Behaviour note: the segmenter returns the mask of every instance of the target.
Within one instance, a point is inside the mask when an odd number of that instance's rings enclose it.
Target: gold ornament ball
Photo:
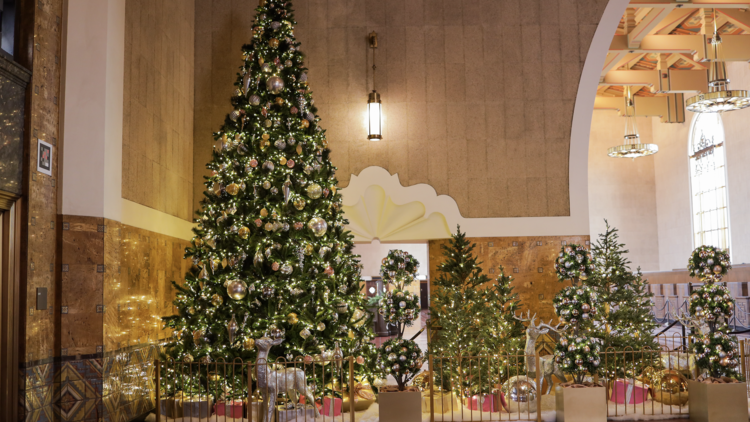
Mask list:
[[[192,355],[190,354],[186,354],[183,359],[185,363],[192,363],[194,359]]]
[[[268,231],[273,231],[274,227],[274,224],[270,222],[269,222],[265,224],[265,230]]]
[[[713,268],[714,275],[715,274],[720,274],[722,272],[723,268],[719,265],[715,265]]]
[[[252,338],[245,338],[243,342],[243,348],[246,350],[253,350],[255,345],[255,340]]]
[[[214,306],[218,307],[218,306],[222,305],[223,301],[222,297],[217,294],[214,294],[211,298],[211,302]]]
[[[272,48],[278,48],[279,44],[279,40],[275,38],[271,38],[269,41],[269,46]]]
[[[327,229],[327,225],[326,221],[319,217],[313,217],[308,223],[308,227],[313,233],[316,237],[320,237],[326,234]]]
[[[302,129],[303,128],[308,128],[309,126],[309,121],[305,119],[304,118],[301,122]]]
[[[261,209],[260,213],[261,217],[265,217],[269,214],[268,213],[267,209],[263,208],[264,209]]]
[[[288,160],[284,157],[282,157],[279,159],[279,163],[282,165],[286,165],[287,161]]]
[[[275,99],[275,103],[280,106],[283,105],[284,101],[283,98],[279,97],[276,97]]]
[[[299,155],[301,155],[302,151],[302,147],[301,145],[297,145],[296,149],[296,153]]]
[[[307,192],[308,197],[312,199],[317,199],[321,197],[322,193],[322,189],[320,185],[316,183],[313,183],[308,186],[306,190]]]
[[[287,316],[287,321],[288,323],[293,325],[298,323],[299,322],[298,315],[295,313],[289,313]]]
[[[688,391],[688,386],[686,378],[678,372],[673,370],[664,370],[655,376],[656,380],[654,387],[654,399],[658,402],[668,405],[677,405],[681,406],[686,404],[689,398]]]
[[[229,281],[226,287],[227,289],[227,293],[229,297],[235,300],[241,300],[246,296],[247,292],[247,287],[245,282],[238,279],[233,280]]]
[[[364,325],[366,321],[366,317],[364,319],[365,313],[364,311],[360,309],[356,309],[353,314],[352,319],[353,322],[354,320],[354,326],[356,327],[360,327]]]
[[[226,188],[227,193],[228,193],[233,196],[237,195],[237,192],[238,194],[240,188],[238,184],[234,183],[230,183]]]
[[[284,82],[282,78],[278,76],[272,76],[267,79],[266,84],[267,88],[270,92],[270,93],[275,95],[280,93],[284,87]]]
[[[302,210],[306,206],[306,202],[305,200],[300,198],[301,199],[295,199],[293,203],[295,208],[298,210]]]
[[[242,226],[238,231],[238,235],[243,239],[247,239],[250,231],[248,227]]]

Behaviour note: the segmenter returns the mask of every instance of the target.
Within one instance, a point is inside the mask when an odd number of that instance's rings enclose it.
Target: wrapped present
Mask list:
[[[179,418],[183,417],[183,413],[182,404],[183,396],[182,392],[178,392],[172,397],[162,398],[159,405],[161,414],[166,416],[170,418]]]
[[[312,422],[315,421],[315,415],[314,408],[310,405],[298,404],[289,408],[286,406],[276,406],[276,416],[277,422],[303,422],[308,421]]]
[[[504,410],[508,405],[506,400],[505,395],[500,389],[494,389],[493,392],[494,408],[501,412],[503,408]]]
[[[205,395],[196,395],[194,396],[185,396],[182,402],[183,417],[206,418],[211,415],[213,406],[213,398]]]
[[[661,352],[661,360],[664,368],[674,370],[687,375],[689,379],[696,370],[696,363],[695,354],[691,353]]]
[[[219,400],[214,406],[214,413],[218,416],[226,416],[232,418],[242,418],[243,416],[244,401],[240,400],[231,400],[227,401]]]
[[[432,397],[429,391],[422,392],[422,413],[430,413],[430,403],[432,400],[434,412],[443,414],[458,409],[458,404],[455,396],[452,392],[434,391]]]
[[[257,400],[253,399],[247,407],[246,405],[243,417],[249,421],[256,422],[261,422],[263,415],[263,403],[261,400]],[[250,415],[247,414],[248,410],[250,413]],[[274,414],[271,422],[273,422]]]
[[[497,412],[500,410],[495,408],[495,402],[494,395],[488,394],[483,394],[479,395],[475,395],[471,397],[466,399],[466,406],[471,410],[480,410],[484,412]]]
[[[364,383],[358,382],[354,387],[354,411],[363,411],[368,409],[375,401],[375,395],[371,387],[368,383]],[[350,408],[350,396],[347,389],[343,396],[342,412],[348,412]]]
[[[639,381],[636,381],[624,379],[615,379],[611,388],[610,401],[620,404],[638,404],[642,403],[648,399],[649,390],[649,386]]]
[[[320,413],[325,416],[337,416],[341,415],[342,411],[342,406],[343,402],[341,398],[331,397],[323,397],[323,402],[322,409],[320,409]]]

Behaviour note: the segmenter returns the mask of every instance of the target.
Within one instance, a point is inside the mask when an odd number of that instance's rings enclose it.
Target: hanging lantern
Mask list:
[[[729,83],[730,81],[727,75],[723,52],[721,36],[717,33],[715,10],[714,11],[714,32],[709,53],[714,57],[710,57],[709,76],[709,92],[700,94],[686,100],[686,110],[698,113],[717,113],[729,111],[739,110],[750,106],[750,97],[747,90],[729,90]]]
[[[658,145],[641,143],[638,131],[634,108],[634,100],[630,86],[626,86],[624,91],[626,124],[625,127],[624,144],[612,147],[608,149],[608,156],[615,158],[634,158],[642,157],[654,154],[658,151]]]
[[[374,88],[375,86],[374,74],[376,69],[375,62],[375,50],[377,47],[377,33],[373,31],[368,38],[370,47],[373,52],[373,90],[368,97],[368,140],[373,141],[380,141],[382,138],[382,130],[381,126],[382,122],[382,111],[380,95]]]

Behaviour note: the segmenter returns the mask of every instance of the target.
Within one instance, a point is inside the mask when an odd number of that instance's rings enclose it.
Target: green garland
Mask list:
[[[589,276],[594,269],[592,255],[583,245],[574,244],[570,244],[563,247],[555,263],[554,267],[559,281],[575,279],[587,280]]]
[[[729,254],[726,250],[710,246],[699,246],[693,252],[689,260],[687,269],[689,270],[691,276],[702,280],[713,281],[720,281],[727,273],[731,266]]]
[[[414,282],[419,265],[419,261],[407,252],[393,249],[388,254],[382,261],[380,272],[383,279],[384,283],[394,283],[400,290]]]

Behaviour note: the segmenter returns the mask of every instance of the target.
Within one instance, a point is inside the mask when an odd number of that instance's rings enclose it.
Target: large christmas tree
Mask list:
[[[504,353],[516,354],[521,345],[524,328],[521,322],[513,318],[513,314],[519,307],[519,301],[510,284],[512,278],[504,274],[502,266],[495,284],[484,273],[473,251],[476,245],[469,242],[458,226],[457,233],[452,236],[448,245],[441,245],[445,259],[438,267],[438,274],[433,283],[429,325],[432,331],[436,333],[430,345],[430,352],[438,357],[434,376],[444,389],[461,387],[460,391],[466,396],[479,393],[490,393],[493,387],[509,375],[503,373],[505,367],[498,356]]]
[[[629,252],[619,240],[618,229],[611,227],[605,219],[606,229],[592,248],[595,267],[585,284],[595,288],[599,295],[600,311],[594,318],[596,326],[593,336],[600,339],[605,350],[612,348],[616,351],[633,350],[641,350],[646,347],[659,351],[659,346],[654,337],[654,331],[657,326],[651,313],[651,299],[654,295],[648,291],[648,282],[643,280],[639,267],[635,272],[629,267],[631,263],[625,255]],[[634,371],[631,375],[641,374],[641,368],[628,368]],[[650,366],[652,362],[641,362],[646,366]]]
[[[336,168],[331,164],[324,131],[320,126],[298,42],[294,38],[295,21],[290,1],[268,0],[258,6],[250,43],[244,46],[230,109],[221,129],[213,135],[217,143],[208,166],[210,170],[192,242],[185,254],[194,264],[183,285],[177,285],[177,315],[166,318],[166,325],[174,330],[175,342],[168,350],[169,355],[179,361],[231,361],[238,357],[249,363],[256,359],[255,340],[267,335],[285,340],[270,350],[267,360],[272,361],[279,357],[310,362],[314,357],[330,358],[337,342],[345,356],[358,356],[355,368],[359,375],[368,375],[366,357],[373,352],[364,296],[360,292],[360,263],[352,252],[353,244],[341,208],[341,196],[337,192]]]

